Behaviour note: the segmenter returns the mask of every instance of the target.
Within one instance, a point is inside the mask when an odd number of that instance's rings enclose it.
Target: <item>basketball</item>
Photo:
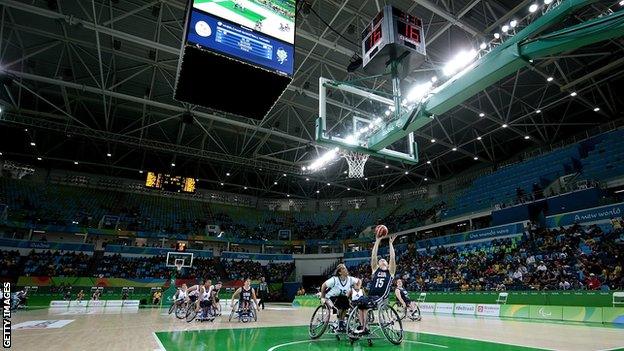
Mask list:
[[[388,228],[384,225],[378,225],[375,227],[375,231],[376,237],[381,238],[382,238],[388,235]]]

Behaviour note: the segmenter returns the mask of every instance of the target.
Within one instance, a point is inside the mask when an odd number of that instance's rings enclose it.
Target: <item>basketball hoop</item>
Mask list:
[[[346,150],[341,152],[342,156],[347,162],[349,167],[348,178],[364,178],[364,167],[370,155],[362,153],[355,152],[355,151]]]
[[[184,260],[182,259],[176,259],[174,265],[178,272],[180,272],[183,266],[184,262]]]

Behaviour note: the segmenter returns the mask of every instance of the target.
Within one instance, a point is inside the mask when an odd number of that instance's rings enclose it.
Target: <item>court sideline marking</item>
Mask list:
[[[282,347],[288,346],[305,343],[310,343],[314,342],[314,343],[331,341],[334,342],[336,341],[333,339],[322,339],[320,340],[302,340],[285,343],[276,345],[268,349],[267,351],[274,351]],[[414,343],[432,346],[435,347],[444,348],[448,348],[448,346],[417,341],[409,340],[403,340],[403,342]]]

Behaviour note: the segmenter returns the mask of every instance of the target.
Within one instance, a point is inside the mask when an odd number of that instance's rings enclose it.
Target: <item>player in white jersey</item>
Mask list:
[[[362,281],[358,280],[356,284],[355,283],[349,293],[350,300],[352,305],[355,306],[360,298],[364,296],[364,289],[362,289]]]
[[[321,303],[328,304],[331,308],[335,306],[338,311],[339,327],[339,331],[344,331],[346,327],[345,319],[347,311],[350,306],[349,300],[347,296],[351,289],[360,279],[350,276],[347,267],[343,264],[339,264],[334,272],[334,276],[325,281],[322,285],[321,290]]]

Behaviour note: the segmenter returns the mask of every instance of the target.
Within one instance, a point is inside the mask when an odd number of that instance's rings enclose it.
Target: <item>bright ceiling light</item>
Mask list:
[[[502,124],[502,128],[506,128],[509,126],[506,124]]]
[[[107,153],[106,156],[108,157],[112,157],[112,154],[111,153]]]
[[[80,162],[74,161],[74,165],[78,165],[79,163]]]
[[[42,161],[42,158],[41,157],[37,157],[37,158],[38,161]]]
[[[623,0],[619,2],[620,7],[621,6],[624,6],[624,0]]]
[[[230,176],[231,175],[228,171],[226,174],[226,176]]]
[[[171,163],[171,166],[174,167],[177,165],[175,163]]]
[[[553,77],[549,77],[545,80],[547,80],[547,82],[551,82],[555,79]]]
[[[142,174],[143,174],[143,170],[139,170],[139,173]]]
[[[274,181],[274,185],[277,185],[279,183],[276,181]]]
[[[493,35],[495,39],[500,39],[500,34],[498,33],[494,33],[494,35]]]
[[[424,98],[425,98],[431,89],[433,83],[430,81],[414,86],[407,95],[407,98],[408,102],[419,102]]]
[[[470,64],[474,60],[478,54],[476,50],[472,49],[468,51],[462,51],[457,54],[452,60],[447,63],[443,69],[443,73],[447,76],[451,76]]]
[[[410,173],[407,171],[405,171],[404,174],[407,175]]]
[[[381,184],[382,189],[384,186],[385,188],[385,184]]]
[[[321,192],[318,190],[315,192],[318,194]]]
[[[328,183],[327,182],[327,186],[330,186],[332,184]]]
[[[526,140],[529,140],[531,138],[529,137],[531,136],[528,135],[524,136],[525,141]]]
[[[290,194],[285,195],[288,197],[290,197]]]
[[[288,175],[285,173],[283,173],[283,176],[286,177]]]
[[[219,184],[222,186],[224,186],[224,183],[222,182]]]
[[[386,110],[385,113],[386,116],[390,116],[391,112],[390,110]]]
[[[32,146],[36,146],[36,143],[35,142],[31,142],[30,145]]]
[[[485,50],[487,48],[487,44],[484,42],[483,41],[480,45],[480,49],[483,50]]]
[[[572,97],[578,96],[577,95],[577,93],[575,92],[573,92],[569,95]]]
[[[544,4],[548,5],[552,3],[554,1],[552,0],[544,0]]]
[[[365,177],[364,180],[367,181],[368,181],[368,177]]]
[[[428,181],[428,178],[424,178],[424,181]]]
[[[518,21],[516,20],[512,20],[510,23],[510,27],[513,28],[517,27],[518,23]]]
[[[431,76],[431,81],[432,83],[436,83],[438,81],[438,77],[437,76],[433,76],[432,78]]]
[[[535,112],[537,114],[539,114],[543,111],[541,109],[537,109]]]
[[[480,140],[482,140],[482,138],[483,137],[479,136],[475,139]]]
[[[355,145],[358,143],[357,137],[354,135],[350,135],[346,137],[345,140],[348,144]]]
[[[479,117],[484,117],[485,115],[485,113],[481,112],[480,114],[479,112]]]
[[[436,141],[436,139],[431,139],[431,143],[435,143]]]
[[[246,186],[245,185],[244,190],[247,190],[249,188]]]
[[[389,167],[389,165],[385,165],[385,168],[388,169]]]
[[[347,188],[347,191],[350,191],[351,189],[352,188]]]
[[[452,151],[457,151],[457,149],[458,148],[454,147],[453,146]]]
[[[475,160],[475,161],[479,159],[476,155],[473,159]]]
[[[509,29],[509,25],[503,25],[501,29],[502,31],[502,32],[506,33],[508,32],[510,28]]]
[[[536,12],[538,10],[539,6],[540,5],[534,4],[532,4],[529,8],[529,12],[532,13]]]
[[[593,109],[594,112],[598,112],[601,110],[599,109],[601,108],[597,107]]]
[[[307,167],[307,170],[311,171],[315,171],[322,168],[328,163],[336,158],[339,149],[337,147],[328,151],[324,154],[320,156],[320,157]]]
[[[306,181],[310,181],[310,179],[308,178],[306,178]]]

